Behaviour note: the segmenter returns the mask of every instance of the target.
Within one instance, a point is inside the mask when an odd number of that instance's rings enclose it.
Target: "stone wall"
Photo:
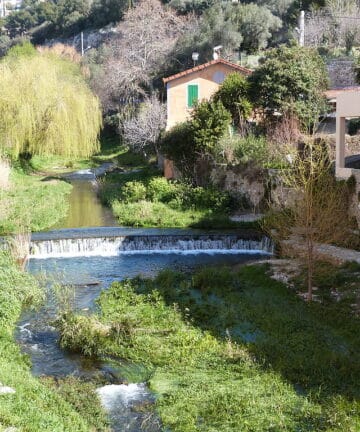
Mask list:
[[[330,80],[330,88],[339,88],[358,85],[357,84],[355,79],[355,75],[353,67],[354,65],[353,61],[348,59],[334,59],[327,64],[327,68]]]
[[[227,166],[225,165],[216,165],[211,172],[211,182],[223,190],[232,193],[240,199],[244,207],[242,210],[247,210],[253,212],[260,212],[268,209],[270,202],[273,207],[290,206],[295,197],[292,189],[285,187],[277,170],[265,170],[248,164],[246,165]],[[356,182],[350,210],[352,215],[356,218],[360,228],[360,170],[353,170]]]
[[[276,170],[270,170],[262,169],[250,164],[242,165],[229,166],[223,165],[216,165],[211,172],[211,182],[223,190],[231,193],[240,198],[244,206],[248,210],[257,212],[262,211],[268,208],[270,203],[274,206],[288,205],[292,199],[292,193],[291,189],[284,187],[280,178]]]
[[[259,211],[263,209],[266,203],[268,177],[266,171],[249,165],[244,165],[228,166],[218,164],[212,169],[210,177],[211,183],[217,186],[223,190],[231,193],[242,199],[244,206],[248,206],[248,210]]]

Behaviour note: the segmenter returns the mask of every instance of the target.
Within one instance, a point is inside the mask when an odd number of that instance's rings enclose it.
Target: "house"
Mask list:
[[[251,75],[251,70],[231,62],[218,58],[204,64],[199,65],[192,68],[163,79],[167,89],[167,131],[177,124],[186,121],[189,117],[196,101],[207,100],[215,93],[228,74],[237,72],[245,76]]]

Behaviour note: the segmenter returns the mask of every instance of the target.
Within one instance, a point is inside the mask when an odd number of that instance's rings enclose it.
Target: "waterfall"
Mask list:
[[[194,254],[200,253],[217,254],[262,253],[273,254],[273,245],[270,239],[264,236],[257,239],[245,239],[240,236],[233,234],[198,234],[196,235],[130,235],[91,237],[69,238],[58,238],[38,240],[33,239],[31,243],[30,258],[35,258],[39,259],[84,256],[115,256],[124,254],[169,253]]]

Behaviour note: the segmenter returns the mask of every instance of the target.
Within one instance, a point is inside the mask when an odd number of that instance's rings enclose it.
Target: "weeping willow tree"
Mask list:
[[[39,53],[35,51],[30,55],[8,55],[0,64],[0,150],[14,158],[24,153],[45,155],[49,154],[62,155],[68,157],[87,157],[99,149],[98,136],[102,121],[100,108],[98,100],[89,89],[78,65],[48,52]]]

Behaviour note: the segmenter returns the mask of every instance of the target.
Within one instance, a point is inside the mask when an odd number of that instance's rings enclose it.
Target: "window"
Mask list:
[[[198,85],[196,84],[194,85],[188,85],[188,97],[187,104],[189,108],[192,108],[197,101],[198,99]]]
[[[220,71],[216,71],[213,75],[213,81],[217,83],[217,84],[221,84],[225,80],[225,76],[224,72]]]

